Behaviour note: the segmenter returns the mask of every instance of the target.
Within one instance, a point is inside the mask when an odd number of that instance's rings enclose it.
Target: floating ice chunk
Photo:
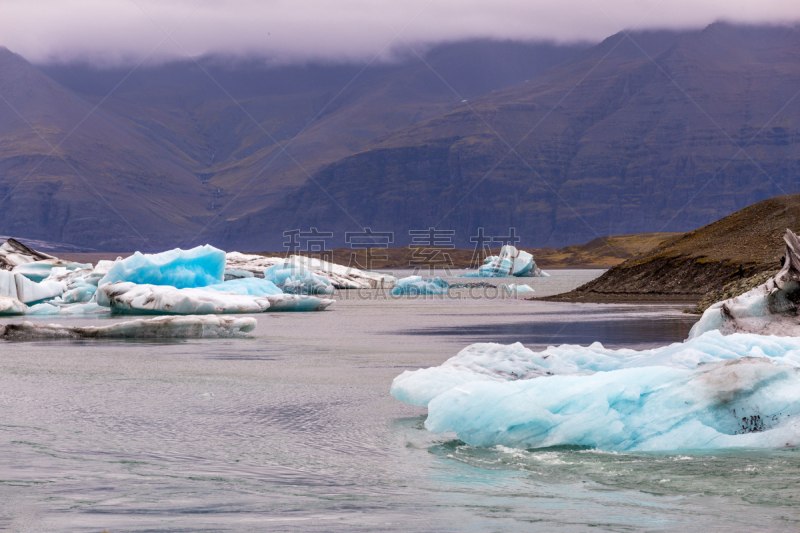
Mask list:
[[[165,285],[180,288],[202,287],[223,282],[223,277],[226,261],[225,252],[206,244],[189,250],[176,249],[156,254],[142,254],[138,252],[127,258],[113,262],[106,275],[99,281],[98,285],[120,281],[126,281],[140,284]],[[98,265],[98,268],[103,268],[107,265]]]
[[[25,313],[27,309],[26,305],[14,297],[5,296],[0,294],[0,316],[16,315],[20,315]]]
[[[451,389],[431,400],[425,427],[436,434],[453,430],[460,439],[471,445],[528,448],[568,445],[589,446],[607,450],[647,450],[712,449],[736,447],[791,447],[800,445],[800,369],[779,365],[764,359],[742,359],[702,365],[694,370],[659,367],[632,368],[588,375],[569,375],[515,381],[511,384],[486,381],[467,383]]]
[[[780,365],[800,367],[800,338],[763,336],[747,334],[735,334],[724,337],[719,331],[713,331],[692,340],[663,347],[640,351],[629,349],[607,349],[597,342],[587,347],[572,345],[551,346],[544,350],[535,352],[518,343],[507,345],[488,343],[472,344],[439,366],[413,371],[405,371],[394,379],[390,392],[396,398],[412,405],[425,406],[435,397],[452,388],[474,381],[495,381],[502,382],[563,374],[574,374],[610,371],[625,368],[653,366],[693,369],[699,364],[739,359],[743,357],[765,357]]]
[[[513,294],[530,293],[535,292],[533,288],[525,284],[510,284],[501,286],[508,292]]]
[[[236,294],[241,295],[257,296],[278,295],[283,294],[283,291],[279,288],[271,281],[253,277],[243,278],[226,281],[222,283],[199,288],[203,290],[211,290]]]
[[[800,239],[788,228],[784,236],[786,247],[783,268],[765,283],[740,296],[714,304],[704,312],[701,318],[690,330],[689,339],[695,338],[710,330],[719,330],[724,333],[743,332],[767,335],[800,336],[800,318],[797,314],[800,310]]]
[[[448,283],[440,278],[435,278],[428,280],[424,280],[419,276],[409,276],[398,280],[391,292],[392,295],[433,295],[446,294],[449,286]]]
[[[302,311],[323,310],[334,301],[320,298],[284,294],[260,296],[241,295],[228,292],[188,288],[180,289],[168,286],[150,285],[141,285],[129,282],[116,282],[101,285],[96,294],[96,301],[100,306],[109,307],[117,312],[167,314],[216,314],[239,313],[259,313],[269,309],[277,311],[298,310]]]
[[[291,294],[318,295],[331,294],[334,292],[334,288],[328,278],[314,274],[301,263],[291,262],[286,262],[273,265],[265,269],[264,274],[264,279],[272,282],[284,292]]]
[[[227,265],[229,269],[243,270],[251,272],[257,277],[263,277],[265,269],[277,264],[292,264],[301,267],[315,275],[328,279],[333,287],[338,289],[381,288],[388,289],[394,286],[396,279],[390,275],[366,271],[355,268],[343,266],[318,259],[295,255],[288,258],[276,257],[267,257],[230,251],[227,255]]]
[[[0,325],[0,337],[9,340],[82,338],[221,338],[242,337],[253,330],[257,324],[255,318],[245,317],[193,316],[189,317],[162,317],[129,321],[106,326],[68,327],[54,324],[46,325],[38,325],[27,321],[20,324]]]
[[[521,277],[546,277],[550,275],[542,271],[536,265],[531,254],[510,245],[506,245],[502,247],[499,255],[487,257],[484,264],[475,272],[471,272],[463,275],[467,277],[506,277],[510,276]]]

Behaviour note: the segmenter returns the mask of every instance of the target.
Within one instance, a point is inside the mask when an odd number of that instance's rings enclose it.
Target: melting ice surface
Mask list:
[[[534,352],[520,345],[475,344],[438,367],[405,372],[393,380],[391,395],[412,405],[429,406],[426,428],[437,433],[453,430],[464,443],[481,446],[505,445],[513,447],[532,448],[559,445],[584,445],[610,450],[668,450],[737,447],[775,447],[800,445],[800,338],[736,334],[725,336],[716,330],[689,341],[649,350],[610,350],[597,343],[587,347],[565,345]]]

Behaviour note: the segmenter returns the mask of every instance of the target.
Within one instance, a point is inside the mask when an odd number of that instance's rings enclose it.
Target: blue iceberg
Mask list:
[[[316,275],[303,265],[288,261],[270,266],[264,270],[264,279],[270,281],[284,292],[289,294],[306,295],[325,295],[334,293],[334,288],[329,279],[320,275]]]
[[[168,285],[179,289],[201,287],[223,283],[226,260],[225,252],[206,244],[189,250],[176,249],[156,254],[143,254],[139,252],[123,260],[119,260],[112,265],[105,276],[99,281],[98,286],[120,281],[154,285]]]
[[[440,278],[435,278],[428,280],[423,280],[421,276],[411,276],[401,279],[396,282],[394,287],[391,292],[392,295],[431,295],[446,294],[448,290],[449,284]]]

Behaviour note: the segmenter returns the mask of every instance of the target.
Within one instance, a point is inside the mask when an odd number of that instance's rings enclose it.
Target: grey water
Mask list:
[[[254,338],[157,342],[107,341],[0,342],[0,530],[25,532],[144,531],[630,531],[795,531],[800,529],[800,452],[795,450],[682,453],[614,453],[567,447],[539,450],[469,447],[451,435],[435,435],[423,429],[426,410],[395,401],[388,393],[392,379],[401,372],[439,364],[472,342],[521,342],[534,348],[550,344],[599,342],[616,347],[649,347],[682,341],[696,318],[675,305],[603,305],[536,302],[492,292],[481,295],[397,298],[381,291],[343,291],[328,312],[259,314]],[[540,295],[563,292],[598,275],[600,271],[552,271],[553,277],[526,280]],[[73,325],[106,323],[115,319],[44,317],[35,320]]]

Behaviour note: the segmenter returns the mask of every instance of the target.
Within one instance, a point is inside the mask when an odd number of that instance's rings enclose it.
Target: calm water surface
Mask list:
[[[545,303],[495,297],[390,298],[386,294],[351,291],[325,313],[259,315],[254,339],[159,342],[0,342],[0,530],[43,532],[112,531],[584,531],[588,529],[615,531],[795,531],[800,529],[800,453],[794,450],[671,454],[612,453],[570,448],[530,450],[470,448],[450,435],[434,435],[423,429],[426,410],[399,403],[387,393],[393,377],[405,370],[439,364],[473,341],[522,342],[529,346],[600,341],[609,346],[654,346],[682,340],[695,319],[676,306],[634,306]],[[552,278],[527,280],[540,295],[564,291],[598,275],[599,271],[555,271]],[[107,323],[112,319],[52,318],[39,321],[69,324]]]

